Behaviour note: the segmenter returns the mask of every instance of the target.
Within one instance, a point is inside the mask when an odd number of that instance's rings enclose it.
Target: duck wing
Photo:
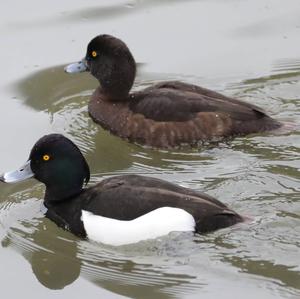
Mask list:
[[[227,115],[228,118],[236,120],[249,121],[265,117],[266,115],[263,110],[258,107],[218,93],[201,87],[176,81],[170,82],[163,82],[131,95],[130,109],[135,113],[140,113],[148,119],[167,122],[172,121],[180,122],[189,121],[199,116],[198,113],[211,112]]]

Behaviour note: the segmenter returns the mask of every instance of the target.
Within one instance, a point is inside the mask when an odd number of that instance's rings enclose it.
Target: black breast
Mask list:
[[[82,221],[81,222],[82,199],[80,195],[73,198],[70,198],[63,201],[53,202],[46,202],[44,203],[47,209],[46,216],[48,218],[64,229],[69,231],[78,236],[83,238],[87,237]]]

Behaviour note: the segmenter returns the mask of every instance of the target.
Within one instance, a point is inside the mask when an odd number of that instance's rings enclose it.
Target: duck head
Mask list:
[[[27,162],[21,167],[18,170],[5,173],[0,177],[0,181],[8,183],[13,183],[25,180],[33,177],[46,185],[46,190],[45,201],[55,201],[63,200],[82,192],[83,184],[88,182],[90,177],[90,173],[88,165],[85,159],[77,146],[72,141],[60,134],[51,134],[43,137],[36,142],[31,151]]]
[[[136,71],[136,63],[130,51],[125,43],[119,39],[110,35],[99,35],[92,39],[87,46],[87,51],[85,57],[80,61],[69,65],[64,68],[67,73],[76,73],[85,71],[89,71],[99,82],[103,93],[109,98],[115,100],[120,100],[127,99],[130,90],[134,82]]]

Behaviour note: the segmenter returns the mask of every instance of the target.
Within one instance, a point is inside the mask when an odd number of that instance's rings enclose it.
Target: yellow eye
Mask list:
[[[97,56],[97,52],[96,51],[92,51],[91,55],[93,55],[91,56],[95,58]]]
[[[50,158],[50,156],[46,154],[44,156],[43,154],[43,159],[44,161],[48,161]]]

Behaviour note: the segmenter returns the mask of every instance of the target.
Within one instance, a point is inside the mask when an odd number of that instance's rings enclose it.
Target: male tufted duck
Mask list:
[[[46,216],[59,226],[70,231],[75,235],[111,245],[119,245],[128,244],[165,235],[173,231],[190,231],[200,233],[204,233],[227,227],[243,221],[243,217],[238,214],[216,199],[203,193],[176,185],[160,179],[136,175],[128,175],[116,176],[103,180],[99,183],[89,188],[82,188],[89,181],[90,175],[88,164],[77,146],[67,138],[59,134],[51,134],[43,137],[35,144],[25,165],[16,171],[6,173],[0,178],[2,182],[12,183],[33,177],[46,185],[44,204],[47,209]]]

